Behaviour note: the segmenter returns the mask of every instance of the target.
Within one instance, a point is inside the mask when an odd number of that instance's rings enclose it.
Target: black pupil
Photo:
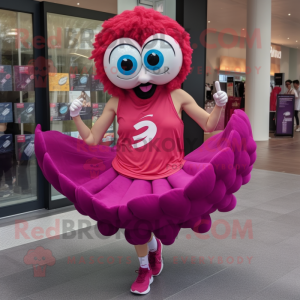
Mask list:
[[[124,71],[130,71],[133,67],[133,62],[129,59],[123,59],[121,63],[121,66]]]
[[[147,59],[147,62],[150,64],[148,65],[155,66],[159,63],[159,56],[157,54],[153,53],[149,55]]]

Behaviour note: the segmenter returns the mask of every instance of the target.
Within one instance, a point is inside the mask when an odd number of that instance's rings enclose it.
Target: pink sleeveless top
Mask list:
[[[122,175],[132,178],[148,180],[152,180],[167,177],[181,169],[184,163],[184,146],[183,137],[184,125],[177,113],[170,94],[164,86],[157,86],[157,90],[151,98],[144,100],[137,97],[133,90],[127,90],[125,96],[119,98],[117,114],[117,118],[119,125],[118,133],[119,137],[117,144],[117,154],[112,163],[113,168]]]

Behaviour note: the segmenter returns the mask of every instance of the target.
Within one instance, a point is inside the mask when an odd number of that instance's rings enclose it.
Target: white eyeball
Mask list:
[[[147,39],[144,44],[142,48],[142,62],[147,71],[152,74],[151,78],[151,82],[155,83],[160,85],[168,83],[176,77],[180,71],[183,62],[183,58],[182,51],[177,41],[168,35],[162,34],[155,34]]]
[[[117,40],[110,44],[105,53],[104,58],[104,67],[106,74],[112,83],[121,88],[126,89],[130,89],[136,87],[138,84],[138,75],[142,67],[141,52],[141,48],[137,42],[131,39],[127,38],[122,38]]]

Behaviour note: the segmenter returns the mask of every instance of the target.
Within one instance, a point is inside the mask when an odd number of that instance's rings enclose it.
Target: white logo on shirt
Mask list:
[[[135,129],[138,130],[144,127],[148,127],[148,129],[146,131],[139,135],[133,137],[134,141],[140,140],[142,140],[137,143],[132,145],[133,148],[140,148],[151,142],[151,140],[153,140],[156,135],[157,131],[157,126],[151,121],[146,120],[140,122],[135,125],[134,126]],[[147,115],[140,119],[142,119],[148,117],[153,117],[153,115]]]

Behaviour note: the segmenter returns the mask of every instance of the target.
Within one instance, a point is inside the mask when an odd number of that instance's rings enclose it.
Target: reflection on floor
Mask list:
[[[257,160],[254,167],[258,169],[268,170],[287,173],[296,174],[300,175],[300,132],[294,132],[294,138],[288,137],[274,137],[274,133],[270,135],[270,140],[266,142],[257,142],[258,147],[257,154]]]
[[[161,275],[155,278],[149,294],[142,299],[174,299],[255,300],[299,300],[300,290],[300,234],[299,230],[300,224],[300,176],[291,174],[253,169],[252,181],[236,193],[238,204],[235,210],[229,213],[213,213],[213,228],[206,236],[197,236],[189,229],[182,229],[174,245],[164,247],[164,269]],[[32,220],[32,214],[20,216],[28,227],[25,238],[20,229],[22,225],[7,224],[0,228],[1,249],[0,254],[0,283],[1,299],[7,300],[20,299],[26,300],[95,299],[137,299],[128,291],[136,276],[135,270],[139,267],[133,246],[127,243],[122,232],[118,232],[115,236],[108,238],[99,235],[94,221],[88,222],[88,218],[82,216],[75,211],[59,211],[56,215],[45,215]],[[39,268],[28,250],[33,250],[48,260],[48,266]],[[51,235],[58,233],[57,239],[46,239],[47,228],[49,233],[52,227]],[[37,247],[41,247],[42,252],[38,252]],[[67,233],[67,228],[72,231]]]
[[[257,142],[257,159],[254,168],[258,169],[274,171],[287,173],[296,174],[300,175],[300,132],[294,132],[294,138],[288,137],[276,137],[271,132],[269,141],[263,142]],[[204,135],[205,140],[214,135],[218,134],[220,131],[219,131]]]

